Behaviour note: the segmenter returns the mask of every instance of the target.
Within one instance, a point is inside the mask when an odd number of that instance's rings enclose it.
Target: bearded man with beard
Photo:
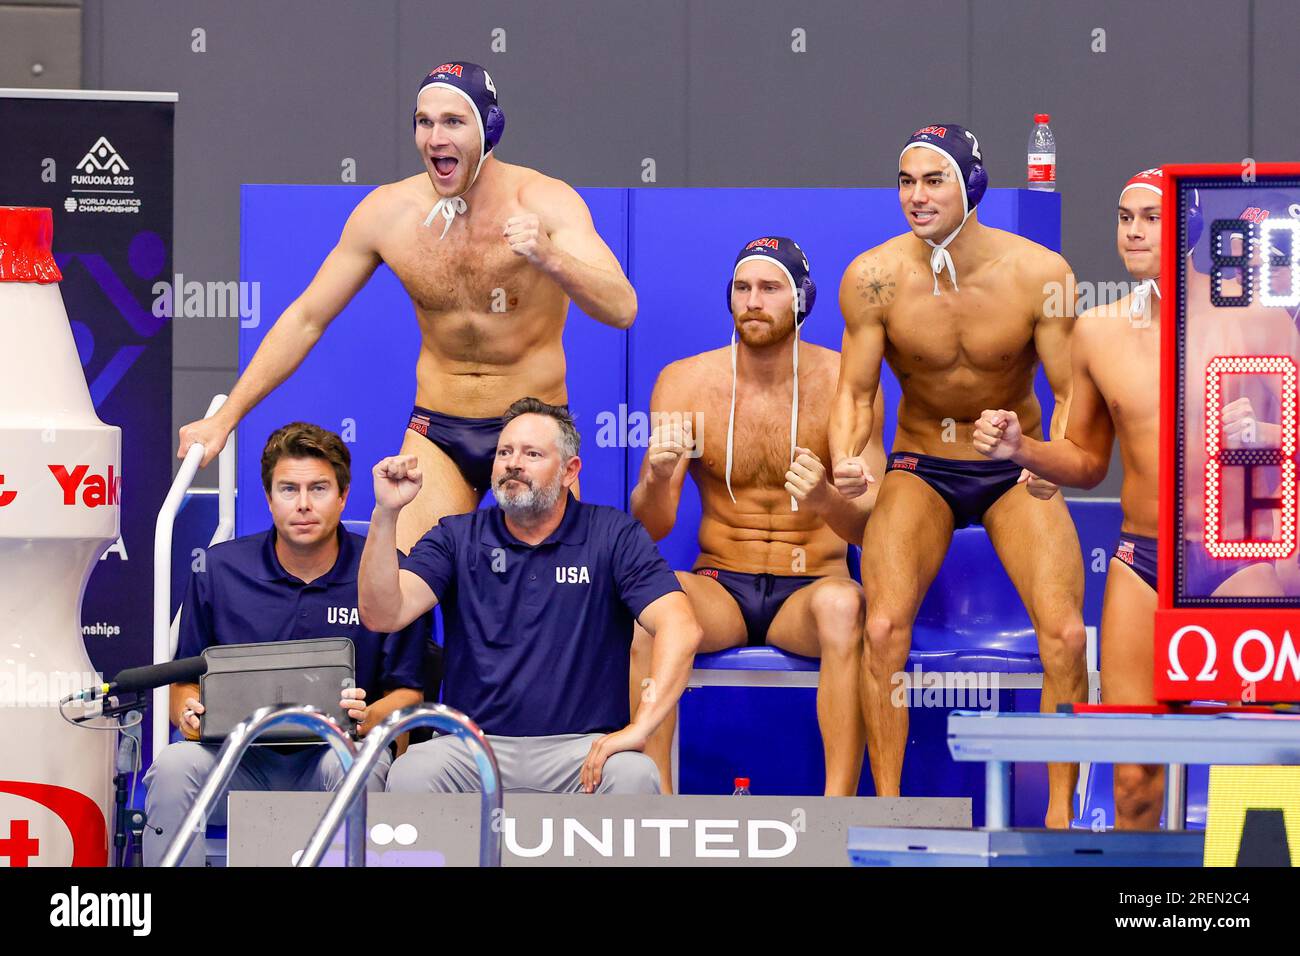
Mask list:
[[[493,746],[506,792],[659,793],[659,775],[653,761],[640,752],[684,689],[701,634],[689,602],[643,526],[614,508],[580,502],[571,493],[581,468],[580,439],[567,408],[524,397],[507,409],[493,463],[491,485],[497,505],[470,513],[444,517],[399,560],[395,547],[399,512],[419,495],[424,478],[417,455],[384,458],[373,470],[376,503],[359,573],[358,596],[362,621],[411,621],[438,605],[443,608],[445,669],[443,702],[475,719]],[[445,736],[412,746],[394,762],[387,784],[390,792],[468,792],[481,787],[474,759],[457,737]],[[630,714],[627,686],[634,623],[653,636],[653,702]]]

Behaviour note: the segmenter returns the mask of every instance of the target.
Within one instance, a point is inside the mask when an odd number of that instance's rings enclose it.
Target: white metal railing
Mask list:
[[[481,797],[479,866],[484,867],[501,867],[501,827],[498,820],[502,812],[502,784],[498,762],[486,736],[474,721],[458,710],[436,703],[424,703],[396,711],[369,732],[297,862],[298,867],[318,867],[339,828],[346,820],[349,828],[345,837],[346,866],[364,865],[365,827],[367,785],[371,774],[392,741],[405,732],[418,727],[433,727],[444,733],[455,735],[473,756],[479,776]],[[359,815],[362,839],[354,841],[350,835]]]
[[[220,749],[216,763],[167,848],[159,865],[165,868],[178,866],[196,837],[205,832],[209,814],[229,784],[245,751],[266,731],[281,725],[296,726],[319,737],[331,746],[347,775],[357,766],[358,745],[330,716],[308,705],[262,706],[233,728]],[[365,866],[367,792],[363,786],[360,793],[333,820],[333,827],[327,837],[331,837],[346,819],[345,844],[346,866]],[[495,807],[500,808],[500,797],[497,793]],[[485,810],[484,821],[491,819]]]
[[[190,447],[162,505],[156,521],[154,547],[153,630],[153,664],[171,661],[175,653],[179,621],[179,610],[174,619],[171,613],[171,576],[173,533],[175,518],[197,472],[205,450],[203,445],[196,443]],[[235,527],[236,432],[232,430],[218,458],[218,524],[209,545],[232,539]],[[170,689],[165,685],[153,691],[152,753],[155,759],[170,738]],[[228,396],[219,393],[210,404],[204,418],[212,417],[224,404]]]

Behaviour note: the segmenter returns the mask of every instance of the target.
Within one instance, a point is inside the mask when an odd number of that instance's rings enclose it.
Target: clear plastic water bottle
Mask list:
[[[1028,145],[1028,188],[1033,190],[1054,191],[1056,187],[1056,145],[1054,136],[1049,126],[1050,114],[1040,113],[1034,116],[1035,125],[1030,135]]]
[[[733,796],[747,796],[751,795],[750,786],[750,779],[746,777],[738,777],[734,779],[734,787]]]

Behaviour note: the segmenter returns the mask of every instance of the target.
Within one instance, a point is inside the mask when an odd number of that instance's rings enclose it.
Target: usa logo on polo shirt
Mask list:
[[[555,571],[555,578],[557,583],[590,583],[589,569],[585,566],[556,566]]]
[[[327,622],[332,625],[350,625],[357,626],[361,624],[358,609],[354,607],[338,606],[330,606],[327,611]]]

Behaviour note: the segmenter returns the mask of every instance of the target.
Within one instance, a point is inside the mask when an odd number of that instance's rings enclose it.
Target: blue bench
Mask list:
[[[1041,669],[1036,636],[1019,597],[982,528],[972,527],[955,532],[949,553],[918,611],[907,668],[920,667],[923,671],[988,673],[1025,676],[999,681],[1006,688],[1041,687]],[[816,686],[819,661],[768,647],[744,647],[696,656],[690,686]],[[1095,654],[1090,646],[1090,670],[1095,671]],[[1095,622],[1089,627],[1090,637],[1096,636]]]
[[[917,614],[909,665],[942,672],[968,671],[1007,674],[1041,675],[1036,638],[1017,592],[1002,567],[982,527],[969,527],[955,532],[950,550]],[[815,686],[816,681],[796,677],[786,681],[775,680],[771,675],[816,673],[819,662],[766,647],[746,647],[697,656],[694,668],[706,678],[734,686]],[[1085,568],[1084,620],[1093,638],[1100,621],[1106,559],[1114,545],[1120,522],[1118,503],[1113,499],[1077,499],[1068,503],[1078,531]],[[857,548],[851,548],[850,566],[856,579],[858,571]],[[1090,641],[1089,670],[1096,670],[1094,641]],[[754,679],[726,676],[745,672],[756,674]],[[1016,682],[1005,686],[1040,686],[1036,683]]]
[[[939,673],[996,674],[999,690],[1028,690],[1041,688],[1042,672],[1035,633],[1020,599],[981,526],[956,530],[949,553],[917,613],[907,668]],[[768,647],[744,647],[697,656],[687,688],[720,687],[804,688],[817,687],[819,661]],[[1079,534],[1085,573],[1084,621],[1088,634],[1089,698],[1097,701],[1099,688],[1097,636],[1104,590],[1105,568],[1120,528],[1119,503],[1113,499],[1077,499],[1067,503]],[[679,740],[674,737],[673,770],[675,790],[679,775]],[[857,578],[857,548],[851,550],[850,565]]]

